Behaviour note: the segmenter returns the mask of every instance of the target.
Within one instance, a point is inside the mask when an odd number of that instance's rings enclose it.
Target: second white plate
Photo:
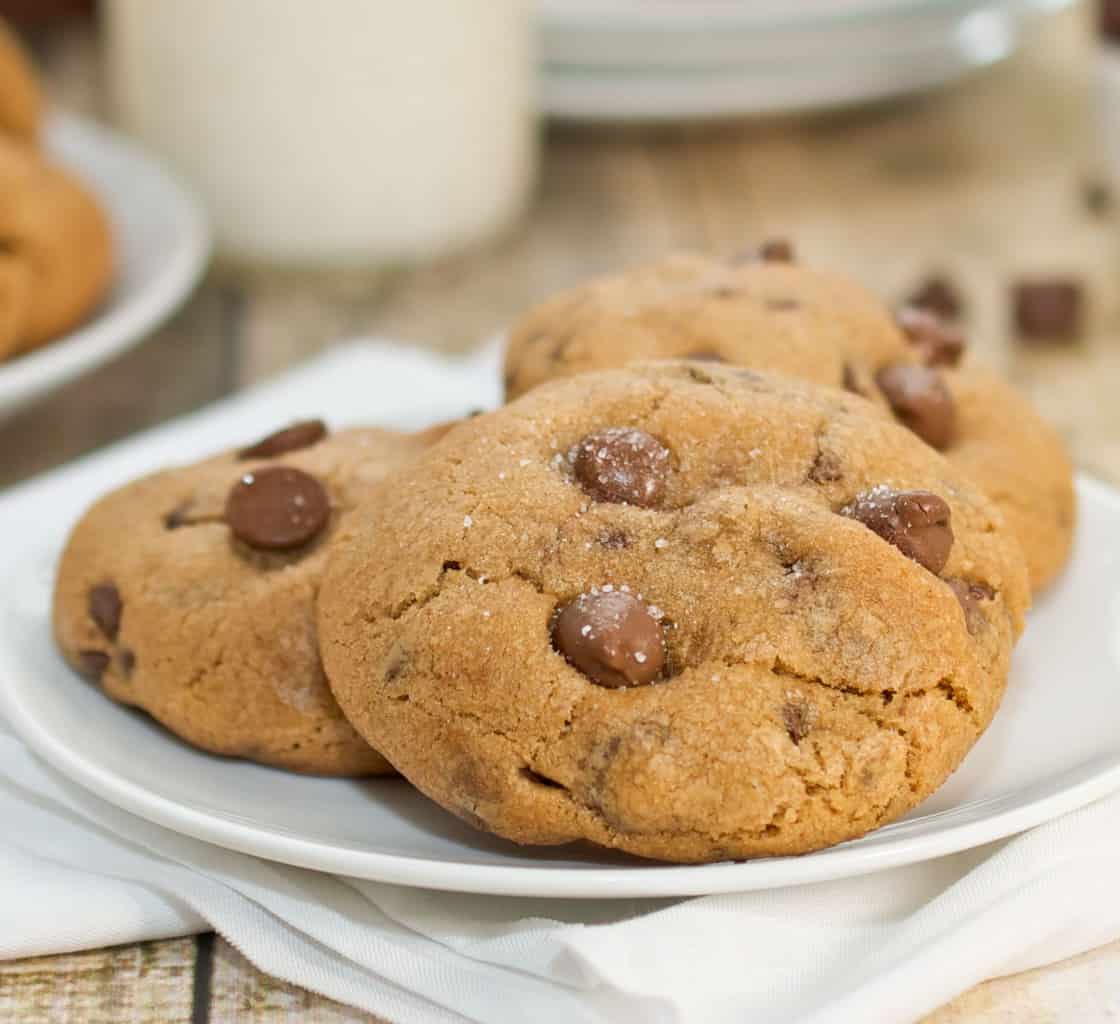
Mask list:
[[[94,192],[108,215],[116,247],[115,278],[108,297],[83,325],[48,345],[0,365],[0,420],[29,402],[83,374],[144,339],[185,300],[206,267],[210,246],[208,223],[200,203],[185,186],[156,161],[113,132],[83,118],[56,113],[49,123],[45,144],[50,156],[76,175]]]
[[[1008,57],[1018,46],[1024,31],[1038,14],[1066,6],[1070,0],[913,0],[909,2],[875,2],[794,10],[786,3],[784,14],[746,3],[717,3],[704,15],[683,4],[652,6],[647,3],[596,3],[593,10],[546,1],[541,16],[542,54],[542,107],[548,114],[562,118],[597,120],[667,120],[786,113],[865,103],[936,87]]]
[[[345,781],[301,777],[201,753],[181,743],[144,716],[111,703],[64,665],[51,642],[48,613],[54,554],[49,550],[7,577],[0,617],[0,668],[4,714],[28,744],[71,778],[108,801],[168,828],[236,850],[309,868],[413,886],[481,893],[570,897],[674,896],[759,889],[840,878],[943,855],[1019,832],[1120,788],[1120,546],[1116,539],[1120,494],[1096,482],[1080,481],[1082,519],[1072,563],[1060,582],[1032,612],[1028,631],[1017,653],[1008,695],[997,719],[950,781],[905,819],[857,840],[812,855],[703,866],[659,866],[589,848],[525,849],[473,830],[422,797],[401,780]]]

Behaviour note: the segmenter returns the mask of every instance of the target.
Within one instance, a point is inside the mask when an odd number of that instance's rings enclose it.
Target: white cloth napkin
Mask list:
[[[402,1024],[477,1021],[487,1024],[618,1024],[912,1021],[978,981],[1066,958],[1120,936],[1120,796],[1112,797],[1014,839],[951,857],[855,879],[766,892],[685,900],[549,901],[429,892],[325,875],[263,861],[189,839],[117,810],[46,767],[0,724],[0,957],[13,958],[216,929],[268,973]],[[64,529],[82,503],[121,480],[168,462],[188,460],[305,413],[324,414],[336,424],[361,421],[418,425],[497,401],[495,350],[453,366],[420,353],[367,344],[341,348],[282,379],[0,496],[0,538],[17,538],[23,530]]]

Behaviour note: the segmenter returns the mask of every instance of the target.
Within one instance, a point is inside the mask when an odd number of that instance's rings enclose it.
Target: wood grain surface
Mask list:
[[[1030,394],[1062,430],[1081,468],[1120,482],[1120,405],[1112,392],[1120,376],[1120,209],[1092,210],[1085,189],[1102,178],[1091,101],[1093,50],[1087,9],[1079,8],[1044,21],[1015,60],[945,92],[873,108],[803,119],[655,129],[548,128],[539,197],[530,216],[509,235],[467,254],[428,267],[327,275],[215,269],[184,309],[144,345],[0,426],[0,486],[8,485],[268,377],[348,336],[380,334],[446,350],[465,350],[499,329],[529,303],[587,276],[683,246],[731,251],[769,234],[792,237],[805,261],[846,269],[892,300],[900,299],[931,271],[944,271],[960,286],[975,348]],[[328,1024],[374,1019],[261,975],[222,939],[208,936],[0,964],[0,1020],[32,1024],[222,1022]],[[980,986],[927,1018],[937,1024],[1109,1020],[1120,1014],[1120,943],[1058,965]],[[1090,307],[1085,337],[1071,344],[1025,346],[1009,330],[1009,287],[1035,273],[1059,273],[1083,280]],[[39,29],[33,41],[55,98],[67,107],[106,116],[95,31],[86,23]]]

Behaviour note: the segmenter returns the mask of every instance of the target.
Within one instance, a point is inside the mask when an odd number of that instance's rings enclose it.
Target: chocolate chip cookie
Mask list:
[[[993,503],[947,460],[859,397],[794,379],[701,362],[663,362],[551,382],[494,413],[462,423],[438,446],[389,476],[338,533],[320,592],[318,630],[331,690],[355,728],[423,792],[474,825],[528,845],[585,840],[652,858],[688,862],[807,852],[867,832],[911,808],[945,780],[989,722],[1004,691],[1009,655],[1030,598],[1022,552]]]
[[[54,624],[57,641],[68,662],[116,700],[142,708],[186,741],[205,749],[305,772],[353,775],[389,772],[390,767],[347,723],[330,695],[319,660],[313,607],[330,543],[354,508],[385,473],[427,447],[440,430],[412,436],[377,430],[351,430],[328,436],[321,421],[309,421],[290,426],[246,448],[187,467],[158,473],[115,491],[94,505],[75,528],[60,563],[55,594]]]
[[[0,134],[0,360],[36,348],[73,328],[92,311],[108,290],[113,266],[113,248],[108,222],[96,200],[76,179],[48,162],[37,150]]]
[[[0,132],[29,143],[35,143],[39,135],[44,104],[41,90],[34,70],[25,50],[0,17]]]
[[[1068,557],[1076,515],[1072,470],[1060,437],[1023,398],[996,376],[962,360],[966,340],[958,328],[929,311],[911,307],[895,315],[861,287],[841,276],[797,266],[764,250],[755,257],[724,262],[697,255],[680,254],[653,265],[589,283],[546,302],[528,314],[512,331],[506,365],[508,394],[514,398],[547,379],[626,364],[635,360],[685,357],[749,366],[843,387],[874,402],[974,476],[1000,506],[1026,549],[1033,587],[1039,591],[1053,579]]]

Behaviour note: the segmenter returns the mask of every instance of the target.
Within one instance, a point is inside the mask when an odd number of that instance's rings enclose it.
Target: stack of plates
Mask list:
[[[786,112],[858,103],[933,87],[1009,56],[1016,48],[1024,26],[1038,13],[1066,6],[1069,0],[538,0],[542,25],[544,109],[557,117],[600,119],[668,119]]]

